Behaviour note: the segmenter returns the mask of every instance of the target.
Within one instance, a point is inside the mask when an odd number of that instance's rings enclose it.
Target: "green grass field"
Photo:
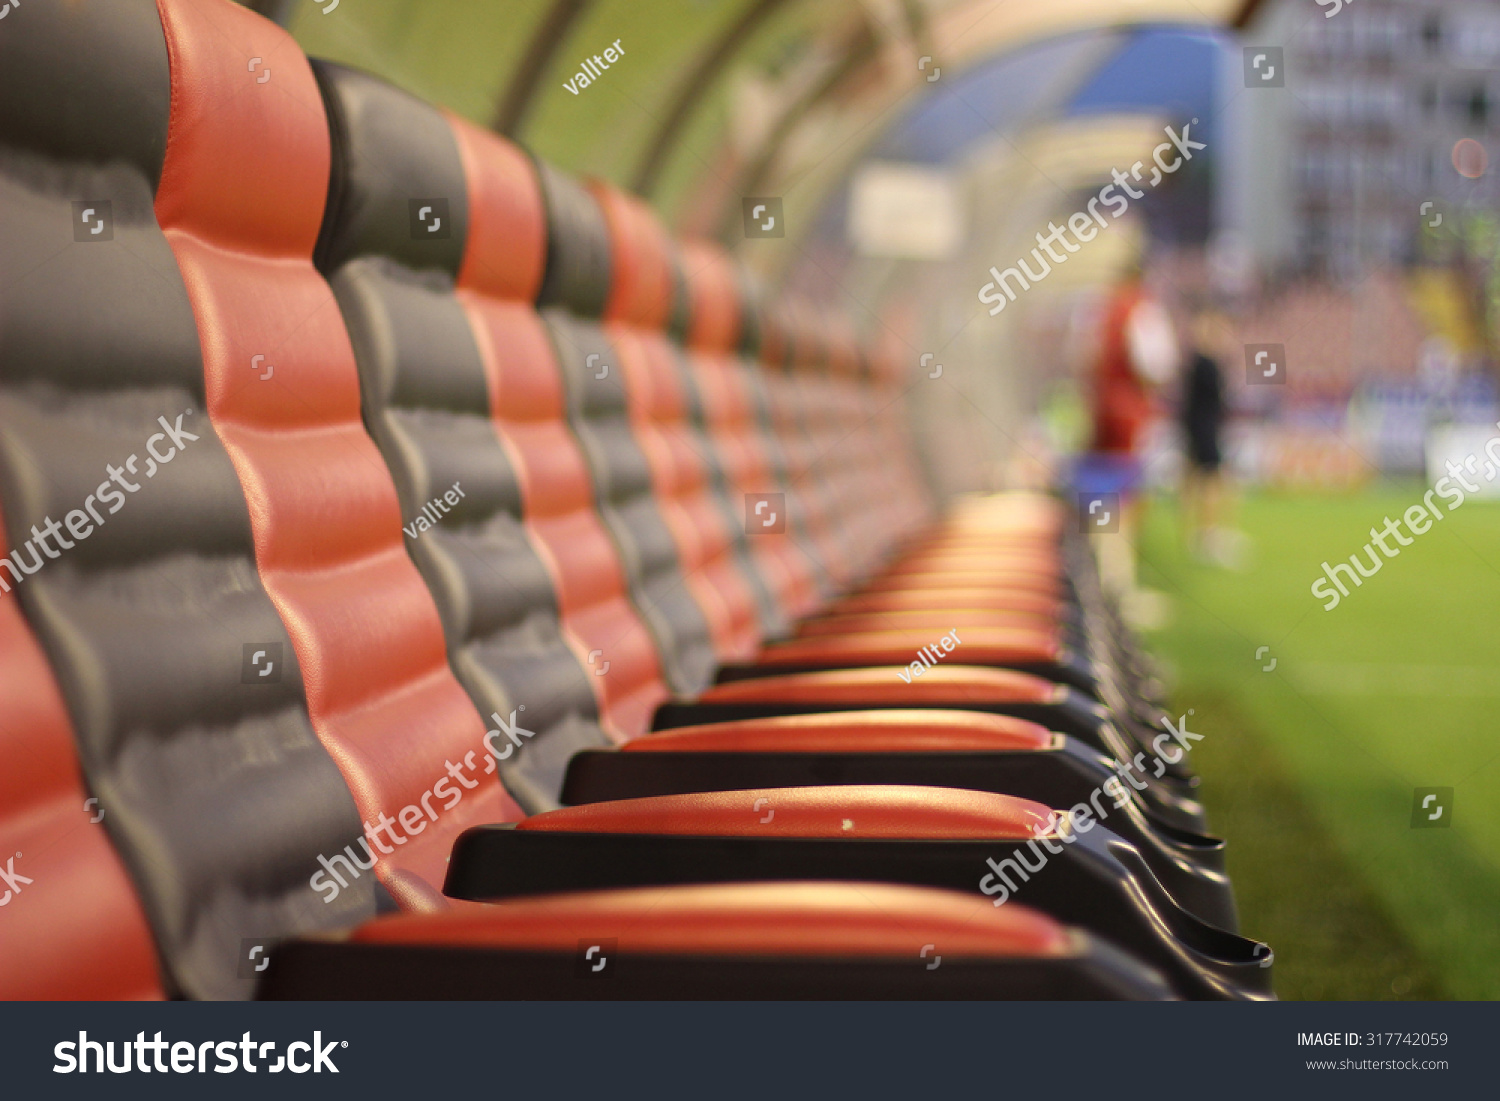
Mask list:
[[[1172,595],[1175,615],[1147,640],[1173,671],[1177,710],[1196,709],[1194,729],[1206,737],[1195,753],[1214,826],[1230,843],[1229,869],[1240,897],[1244,929],[1277,949],[1279,994],[1287,998],[1500,997],[1500,740],[1500,633],[1491,617],[1500,618],[1500,506],[1470,501],[1413,543],[1330,612],[1309,591],[1322,566],[1362,550],[1370,531],[1418,500],[1423,487],[1413,484],[1342,496],[1257,494],[1242,502],[1238,523],[1255,540],[1253,562],[1239,574],[1197,565],[1184,554],[1172,503],[1153,503],[1142,542],[1141,583]],[[1413,829],[1414,788],[1455,788],[1450,828]]]

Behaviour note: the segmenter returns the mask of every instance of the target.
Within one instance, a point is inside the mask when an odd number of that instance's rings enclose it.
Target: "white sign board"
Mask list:
[[[1437,425],[1428,431],[1426,442],[1426,465],[1428,484],[1434,484],[1440,479],[1450,477],[1447,462],[1453,462],[1470,484],[1479,486],[1479,493],[1464,491],[1466,495],[1490,499],[1500,499],[1500,427],[1494,424]]]
[[[963,239],[965,218],[958,190],[948,173],[928,166],[890,162],[871,162],[861,166],[852,180],[847,231],[852,245],[863,255],[906,259],[939,260],[954,257]]]

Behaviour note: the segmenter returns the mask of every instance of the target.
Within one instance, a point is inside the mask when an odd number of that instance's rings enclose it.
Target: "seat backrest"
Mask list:
[[[755,370],[739,352],[755,339],[757,316],[744,295],[731,260],[716,245],[695,240],[684,245],[682,266],[689,300],[688,346],[684,354],[696,408],[728,489],[741,501],[753,560],[785,623],[813,611],[822,599],[817,586],[818,569],[797,522],[790,516],[769,531],[755,524],[750,502],[769,494],[786,494],[785,479],[779,475],[770,453],[764,397],[753,384]]]
[[[811,457],[801,433],[792,431],[801,412],[793,407],[793,420],[785,416],[780,403],[791,398],[778,392],[778,385],[794,351],[786,324],[786,312],[781,304],[771,302],[748,272],[736,282],[744,298],[743,314],[756,320],[743,331],[740,344],[727,375],[728,384],[742,393],[752,414],[759,449],[769,473],[786,506],[786,534],[802,551],[811,603],[807,611],[817,610],[839,591],[827,559],[829,534],[822,527],[821,513],[810,497],[808,479],[793,474],[793,463],[800,465]]]
[[[548,355],[544,333],[527,303],[538,291],[545,254],[543,215],[531,165],[518,150],[476,141],[440,111],[376,78],[332,64],[314,63],[333,134],[334,168],[317,260],[329,276],[359,366],[364,420],[393,476],[400,503],[403,542],[436,599],[454,672],[482,715],[497,714],[535,734],[524,747],[510,746],[499,766],[506,786],[528,812],[554,806],[568,757],[581,748],[609,744],[599,725],[599,686],[580,658],[589,649],[571,627],[555,591],[555,563],[524,509],[528,454],[497,433],[487,370],[455,285],[462,270],[519,323],[508,351],[517,358]],[[506,240],[509,248],[484,260],[466,244],[475,222]],[[471,197],[470,178],[484,181]]]
[[[555,806],[567,760],[578,749],[646,732],[656,705],[667,697],[656,639],[636,610],[618,549],[597,511],[590,471],[569,424],[553,335],[532,302],[539,292],[582,307],[605,298],[597,276],[608,255],[583,247],[561,252],[549,243],[538,170],[519,149],[364,73],[320,62],[315,64],[335,137],[334,194],[318,251],[352,338],[363,388],[365,418],[395,478],[408,524],[407,544],[440,607],[455,671],[482,713],[510,716],[532,735],[500,764],[506,785],[529,810]],[[549,288],[543,277],[551,255],[564,271]],[[440,234],[425,230],[440,209],[449,218]],[[459,506],[440,499],[462,490]],[[582,203],[572,217],[586,218],[590,207]]]
[[[883,408],[871,401],[875,387],[850,325],[837,313],[798,303],[784,312],[791,353],[782,370],[769,371],[779,396],[778,423],[784,436],[801,439],[800,461],[791,464],[790,477],[806,484],[810,525],[826,539],[828,566],[842,589],[857,585],[910,527],[902,520],[901,485],[892,483],[894,471],[909,467],[911,452],[894,440],[876,440]]]
[[[168,991],[199,996],[244,996],[252,983],[236,974],[242,939],[345,926],[375,912],[375,893],[368,878],[325,906],[309,885],[318,852],[335,851],[361,832],[357,806],[308,716],[303,661],[256,569],[261,546],[228,440],[209,416],[204,350],[233,363],[232,387],[251,388],[250,355],[263,350],[281,363],[283,332],[239,343],[222,330],[201,338],[196,316],[216,277],[179,266],[176,249],[186,247],[218,260],[222,252],[191,234],[223,228],[224,257],[241,250],[273,208],[191,178],[219,153],[203,142],[275,104],[296,117],[280,93],[295,89],[295,72],[278,68],[275,94],[256,88],[244,57],[297,53],[271,24],[228,3],[168,4],[166,30],[154,6],[109,0],[87,6],[37,5],[15,10],[0,49],[0,255],[14,278],[0,297],[0,495],[17,574],[0,571],[55,670],[89,791],[132,878],[162,957]],[[119,907],[69,948],[86,961],[122,939],[138,981],[139,952],[129,896],[96,847],[92,875],[108,894],[75,898],[80,907],[26,950],[45,951],[102,905]],[[264,183],[279,159],[261,124],[235,136],[242,152],[223,173],[262,157],[252,176]],[[67,882],[69,858],[92,848],[61,843],[55,853],[31,844],[37,884]],[[60,715],[44,721],[56,778]],[[238,94],[241,108],[205,127],[201,121]],[[286,312],[289,331],[317,307],[310,300],[300,313]],[[269,305],[277,289],[244,288]]]
[[[161,998],[153,938],[134,887],[105,833],[97,801],[85,795],[68,712],[48,663],[23,617],[15,595],[0,596],[0,761],[0,845],[9,879],[0,889],[0,938],[8,948],[0,954],[0,1000],[41,1000]],[[0,555],[9,552],[0,517]],[[0,576],[0,591],[10,583]]]
[[[589,468],[599,514],[619,551],[636,608],[655,637],[666,681],[680,695],[694,695],[710,683],[717,662],[712,631],[698,594],[683,582],[684,572],[675,543],[655,495],[648,462],[632,430],[620,357],[602,323],[608,307],[613,325],[661,330],[672,315],[675,288],[665,250],[649,248],[654,221],[632,220],[627,232],[612,231],[598,195],[563,173],[547,167],[539,175],[548,220],[549,262],[568,265],[568,273],[549,280],[573,291],[543,311],[563,380],[568,420]],[[586,287],[579,273],[586,270],[603,276],[602,287]]]
[[[676,248],[648,205],[599,180],[590,186],[603,211],[614,261],[611,296],[605,312],[606,332],[618,354],[622,388],[627,404],[631,433],[651,468],[653,495],[672,534],[687,585],[709,620],[719,663],[743,660],[753,654],[763,636],[764,624],[775,624],[777,616],[768,610],[769,599],[750,559],[740,502],[732,500],[689,392],[686,366],[679,343],[689,315],[687,290]]]
[[[439,907],[451,840],[466,826],[519,815],[494,777],[484,722],[450,671],[438,610],[405,548],[400,507],[390,473],[361,421],[359,374],[336,301],[312,261],[328,193],[331,156],[328,123],[310,65],[290,37],[270,22],[224,0],[174,0],[161,4],[175,71],[171,139],[157,199],[157,212],[187,284],[201,339],[209,411],[247,493],[259,575],[287,626],[305,679],[308,710],[319,739],[334,757],[365,823],[403,818],[405,835],[384,853],[375,824],[375,871],[385,889],[405,908]],[[246,51],[274,66],[275,89],[244,90]],[[455,791],[454,780],[464,787],[439,815],[432,803],[436,783]],[[247,370],[258,354],[276,368],[268,380]],[[453,775],[464,767],[481,773],[479,780]]]
[[[880,332],[860,350],[862,385],[858,386],[854,406],[863,428],[860,434],[867,463],[860,468],[866,472],[864,497],[882,502],[882,509],[869,513],[868,523],[881,525],[886,538],[902,542],[930,525],[936,517],[936,504],[930,487],[925,482],[908,413],[907,396],[911,387],[931,380],[930,374],[912,377],[913,366],[903,360],[899,339],[892,333]],[[869,537],[868,530],[855,538]]]
[[[720,664],[746,660],[754,654],[762,638],[762,611],[769,599],[753,569],[741,518],[731,512],[727,488],[711,464],[712,445],[691,415],[680,355],[665,334],[636,330],[619,323],[608,329],[623,379],[632,432],[650,468],[654,495],[675,541],[686,584],[707,617]]]
[[[821,335],[805,318],[803,311],[790,303],[770,308],[762,331],[775,334],[775,339],[762,342],[758,356],[747,363],[752,376],[758,380],[764,393],[768,446],[778,449],[783,459],[782,475],[789,495],[800,504],[800,522],[832,589],[844,589],[851,580],[841,533],[835,524],[831,471],[847,453],[847,443],[827,424],[827,410],[818,391],[818,373],[826,369],[825,348]]]
[[[711,683],[716,663],[710,623],[693,590],[683,584],[684,573],[677,549],[654,493],[650,467],[632,429],[619,353],[597,321],[580,318],[555,308],[542,314],[555,348],[566,400],[567,417],[588,467],[599,514],[618,548],[637,610],[655,637],[667,682],[678,695],[695,695]]]

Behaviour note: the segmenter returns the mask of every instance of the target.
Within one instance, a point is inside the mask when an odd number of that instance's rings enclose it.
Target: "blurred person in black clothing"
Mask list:
[[[1235,567],[1242,563],[1245,537],[1226,526],[1228,493],[1223,474],[1223,429],[1228,409],[1222,373],[1214,354],[1224,342],[1229,329],[1226,319],[1210,311],[1201,311],[1194,317],[1192,353],[1184,357],[1180,402],[1180,422],[1185,438],[1185,463],[1181,493],[1181,505],[1185,537],[1190,554],[1201,561],[1217,565]]]

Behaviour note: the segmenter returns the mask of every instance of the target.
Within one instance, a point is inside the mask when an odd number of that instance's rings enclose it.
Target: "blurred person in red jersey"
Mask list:
[[[1092,394],[1092,441],[1080,473],[1079,488],[1085,492],[1119,493],[1122,511],[1117,539],[1102,535],[1097,541],[1101,577],[1104,587],[1128,607],[1137,595],[1135,548],[1144,510],[1142,452],[1148,432],[1159,414],[1155,393],[1178,373],[1181,355],[1172,317],[1146,286],[1140,261],[1131,264],[1110,297],[1101,319],[1098,357],[1095,361]]]

